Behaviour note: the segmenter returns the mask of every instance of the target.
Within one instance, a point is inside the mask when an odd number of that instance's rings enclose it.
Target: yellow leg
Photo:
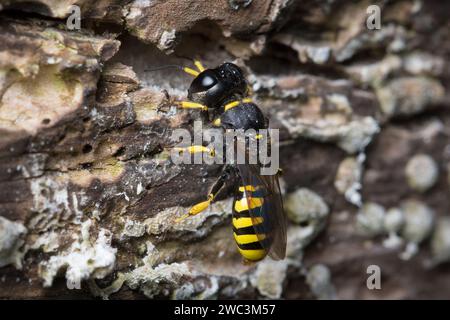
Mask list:
[[[215,151],[213,148],[209,148],[204,146],[198,145],[191,145],[193,146],[185,147],[175,147],[174,150],[178,151],[181,153],[185,152],[189,152],[190,154],[201,153],[206,153],[213,157],[215,156]]]
[[[198,214],[207,209],[210,205],[214,198],[214,196],[213,194],[209,194],[208,196],[208,200],[195,204],[197,205],[192,206],[188,213],[183,215],[175,220],[175,223],[178,223],[183,220],[191,216],[197,215]]]
[[[207,209],[214,200],[216,196],[219,192],[228,178],[229,176],[229,168],[224,167],[224,170],[223,170],[221,175],[211,188],[208,195],[207,200],[196,204],[196,205],[192,206],[188,213],[185,214],[175,220],[175,224],[191,216],[196,215]]]
[[[199,109],[205,111],[209,110],[208,109],[208,107],[199,103],[188,101],[179,101],[175,103],[180,107],[184,109]]]
[[[228,110],[237,106],[241,103],[251,103],[252,101],[252,99],[250,98],[245,98],[241,100],[237,100],[230,102],[224,106],[224,111],[228,111]]]

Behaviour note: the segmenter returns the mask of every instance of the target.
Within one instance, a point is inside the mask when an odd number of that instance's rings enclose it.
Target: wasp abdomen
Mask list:
[[[253,261],[258,261],[264,258],[267,254],[267,244],[261,243],[269,241],[265,233],[255,231],[263,228],[265,221],[261,214],[264,200],[263,197],[254,196],[248,199],[245,194],[245,188],[255,188],[252,186],[239,187],[239,193],[241,196],[236,198],[234,202],[233,218],[232,220],[234,236],[236,242],[240,253],[246,260]],[[250,214],[249,209],[253,209],[253,212],[258,212],[251,217]]]

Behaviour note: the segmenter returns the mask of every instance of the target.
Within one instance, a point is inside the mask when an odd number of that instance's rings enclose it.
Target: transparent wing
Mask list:
[[[245,195],[249,208],[250,216],[254,219],[263,216],[264,222],[253,226],[260,242],[272,258],[276,260],[284,259],[286,250],[286,217],[284,213],[279,183],[278,180],[278,174],[274,175],[260,175],[260,165],[243,164],[245,165],[236,165],[244,186],[254,186],[245,191]],[[255,208],[251,208],[252,198],[263,198],[262,205]]]

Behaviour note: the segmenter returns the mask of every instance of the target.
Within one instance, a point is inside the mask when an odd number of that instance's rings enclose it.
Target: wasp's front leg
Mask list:
[[[194,109],[204,111],[208,111],[208,107],[205,105],[195,102],[184,100],[180,101],[175,101],[175,105],[180,108],[185,109]]]

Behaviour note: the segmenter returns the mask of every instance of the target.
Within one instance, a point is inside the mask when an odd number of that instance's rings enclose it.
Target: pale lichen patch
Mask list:
[[[406,165],[405,169],[405,173],[409,186],[414,189],[418,191],[423,192],[431,188],[436,182],[438,178],[439,172],[438,167],[436,163],[433,158],[428,155],[424,154],[419,154],[414,156],[410,159]]]
[[[417,76],[419,77],[410,77],[396,78],[377,90],[377,95],[383,112],[389,117],[396,116],[404,116],[413,115],[422,112],[427,108],[444,100],[445,90],[442,84],[437,80],[430,78]]]
[[[432,260],[432,264],[435,265],[446,262],[450,260],[450,217],[443,217],[437,221],[436,226],[431,239],[431,251],[433,256]]]
[[[164,263],[155,267],[146,264],[133,270],[130,272],[125,274],[125,283],[132,289],[139,289],[143,294],[149,298],[153,298],[154,296],[165,292],[169,289],[173,289],[181,284],[180,282],[184,276],[191,275],[188,266],[184,263],[178,263],[164,264]]]
[[[347,201],[359,207],[362,205],[362,197],[360,191],[362,187],[361,181],[363,170],[363,163],[365,159],[365,153],[361,153],[356,157],[348,157],[343,160],[340,164],[337,171],[335,179],[334,185],[338,192],[344,195]]]
[[[68,220],[71,216],[73,212],[69,202],[73,199],[69,198],[68,184],[63,175],[55,175],[53,176],[44,176],[30,180],[30,189],[32,197],[32,211],[35,213],[28,223],[29,228],[37,230],[45,230],[57,224],[62,220]]]
[[[363,205],[358,212],[356,219],[356,230],[360,233],[371,237],[379,235],[383,233],[384,229],[385,209],[380,205],[376,203],[372,202],[368,202]]]
[[[408,260],[418,252],[419,244],[429,236],[432,230],[434,223],[434,211],[425,204],[417,200],[411,199],[403,202],[401,208],[404,214],[405,220],[404,226],[401,230],[401,235],[408,243],[405,251],[401,255],[402,260]]]
[[[404,222],[404,214],[400,209],[396,208],[390,208],[386,213],[384,221],[384,230],[388,233],[388,237],[383,241],[383,245],[387,248],[398,248],[403,242],[403,238],[399,237],[398,233],[403,226]]]
[[[287,195],[285,201],[285,207],[286,213],[290,220],[299,225],[293,226],[289,228],[288,237],[288,241],[287,256],[296,256],[315,237],[316,237],[325,226],[326,220],[329,214],[329,210],[328,206],[320,196],[311,190],[304,188],[299,188],[299,189]]]
[[[131,220],[126,218],[123,230],[121,236],[122,238],[129,237],[140,237],[144,235],[146,230],[146,226],[138,221]]]
[[[285,206],[288,217],[295,223],[302,223],[308,221],[312,219],[316,220],[320,220],[324,218],[328,215],[329,211],[328,207],[324,200],[316,193],[308,189],[304,188],[300,188],[297,190],[287,195],[285,202]]]
[[[81,107],[83,99],[83,85],[77,79],[68,77],[58,71],[57,67],[53,66],[47,66],[41,68],[35,79],[30,79],[26,78],[16,82],[7,88],[0,100],[0,128],[4,128],[10,130],[20,131],[24,130],[30,134],[36,134],[44,125],[43,120],[50,123],[56,123],[66,115]],[[53,105],[58,105],[60,108],[48,108]]]
[[[283,288],[283,283],[286,275],[288,264],[286,261],[274,261],[269,259],[265,259],[257,265],[255,272],[251,275],[250,280],[251,284],[258,289],[260,294],[271,299],[279,299],[281,296]]]
[[[226,200],[220,201],[214,203],[202,213],[195,216],[191,216],[175,224],[175,220],[189,211],[189,208],[178,206],[167,208],[160,212],[154,217],[145,220],[144,223],[147,227],[147,233],[151,235],[157,235],[169,232],[190,232],[200,237],[208,233],[209,228],[202,227],[207,219],[216,218],[216,224],[222,221],[231,214],[231,206],[233,201],[231,198]],[[172,221],[172,224],[167,222]]]
[[[341,120],[337,123],[332,120],[307,121],[303,119],[289,117],[281,110],[277,115],[279,120],[288,130],[291,135],[295,137],[302,136],[318,141],[325,142],[334,142],[345,151],[351,154],[361,152],[371,141],[374,135],[378,133],[380,129],[376,120],[371,117],[366,117],[360,118],[343,123]]]
[[[307,273],[306,280],[312,292],[318,299],[323,300],[337,299],[335,288],[331,282],[331,273],[329,268],[322,264],[318,264],[313,266],[309,269]]]

